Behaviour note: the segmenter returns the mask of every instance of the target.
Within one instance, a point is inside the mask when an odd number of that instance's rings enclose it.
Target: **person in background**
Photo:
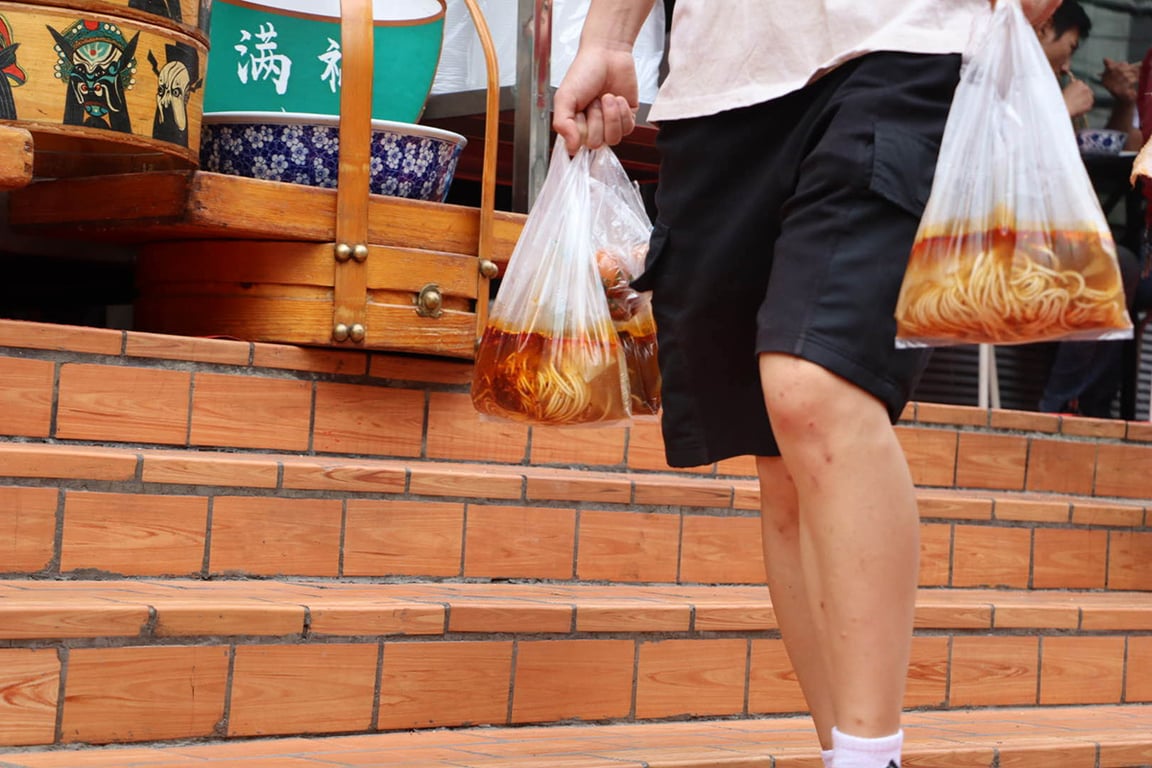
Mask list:
[[[1142,142],[1146,143],[1152,140],[1152,47],[1145,54],[1140,69],[1137,88],[1137,106]],[[1145,202],[1145,231],[1143,241],[1142,268],[1142,277],[1147,278],[1152,270],[1152,185],[1146,178],[1139,181]],[[1152,308],[1152,295],[1149,295],[1146,307]]]
[[[1062,91],[1069,114],[1078,128],[1087,127],[1086,117],[1095,105],[1095,96],[1091,87],[1072,73],[1071,64],[1073,55],[1090,34],[1093,24],[1078,0],[1064,0],[1050,18],[1036,27],[1041,46],[1057,77],[1064,81]],[[1105,57],[1099,83],[1111,95],[1113,102],[1105,128],[1129,133],[1126,149],[1137,150],[1143,143],[1137,117],[1137,84],[1141,64],[1115,61]]]
[[[1070,414],[1098,418],[1112,418],[1113,404],[1120,389],[1123,375],[1123,341],[1068,341],[1058,343],[1038,406],[1041,412]],[[1085,117],[1093,107],[1095,98],[1091,87],[1071,74],[1071,57],[1091,31],[1091,20],[1077,0],[1063,0],[1050,19],[1035,27],[1042,47],[1057,78],[1068,78],[1062,90],[1071,118],[1079,127],[1083,127]],[[1114,99],[1107,127],[1129,133],[1126,149],[1139,149],[1143,143],[1137,107],[1138,84],[1141,74],[1141,65],[1114,61],[1105,57],[1101,83]],[[1116,254],[1129,309],[1135,312],[1142,298],[1138,293],[1141,269],[1137,255],[1118,243]]]
[[[894,425],[926,360],[922,350],[896,349],[894,312],[898,291],[931,184],[939,146],[973,22],[988,13],[989,0],[764,0],[756,2],[676,1],[669,47],[669,73],[650,111],[661,156],[656,218],[645,272],[633,285],[653,292],[664,400],[662,427],[668,464],[678,467],[705,465],[739,454],[757,457],[765,564],[772,601],[784,642],[811,711],[826,765],[842,768],[899,768],[903,737],[901,719],[918,576],[919,521],[913,484]],[[634,127],[638,92],[631,47],[654,0],[592,0],[577,55],[555,95],[553,126],[570,151],[620,142]],[[1045,19],[1058,0],[1022,0],[1034,23]]]

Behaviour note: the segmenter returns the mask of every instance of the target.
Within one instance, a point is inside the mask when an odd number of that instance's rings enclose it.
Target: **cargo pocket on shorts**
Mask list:
[[[873,159],[870,190],[919,219],[922,215],[931,191],[940,144],[920,134],[893,124],[880,122],[875,125]]]
[[[630,283],[636,291],[645,292],[652,291],[656,281],[659,260],[665,248],[669,234],[669,228],[657,220],[650,237],[648,252],[646,256],[644,272]]]

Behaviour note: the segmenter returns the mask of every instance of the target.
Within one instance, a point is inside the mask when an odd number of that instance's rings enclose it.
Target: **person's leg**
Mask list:
[[[1091,374],[1078,398],[1078,412],[1083,416],[1097,418],[1112,418],[1113,413],[1112,406],[1120,391],[1123,372],[1123,356],[1125,341],[1100,341],[1091,344],[1094,348],[1091,365]]]
[[[1039,410],[1048,413],[1073,412],[1086,416],[1100,418],[1112,418],[1112,404],[1120,390],[1123,373],[1123,359],[1124,341],[1064,341],[1058,345],[1039,404]],[[1139,262],[1132,251],[1122,246],[1117,246],[1117,261],[1127,305],[1132,308],[1140,278]]]
[[[1077,402],[1087,385],[1093,374],[1093,361],[1098,343],[1090,341],[1065,341],[1058,344],[1038,406],[1041,412],[1050,413],[1078,412]]]
[[[832,749],[832,728],[836,724],[824,637],[827,629],[820,624],[821,616],[813,610],[820,600],[821,589],[810,581],[818,575],[813,567],[810,536],[801,528],[798,499],[793,481],[780,457],[757,457],[757,466],[761,491],[761,520],[766,573],[774,610],[788,654],[811,713],[822,749]]]
[[[798,500],[800,541],[807,542],[804,567],[807,584],[817,587],[812,599],[812,625],[822,627],[836,728],[857,737],[878,738],[899,732],[911,640],[919,555],[919,524],[912,479],[884,404],[866,392],[814,363],[774,352],[761,355],[761,369],[767,407],[787,471],[794,480]]]

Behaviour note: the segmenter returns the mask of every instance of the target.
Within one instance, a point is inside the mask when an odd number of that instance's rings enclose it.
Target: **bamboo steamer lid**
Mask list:
[[[200,38],[178,31],[173,23],[163,26],[139,20],[148,15],[135,9],[131,17],[91,12],[55,4],[0,2],[0,120],[28,129],[35,138],[37,176],[69,176],[196,167],[198,160],[207,47]]]
[[[213,0],[38,0],[44,6],[53,6],[80,10],[85,13],[102,13],[144,23],[171,28],[196,38],[208,45],[209,19]]]

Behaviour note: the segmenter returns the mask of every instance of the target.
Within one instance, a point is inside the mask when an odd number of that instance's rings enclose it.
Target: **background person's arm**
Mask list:
[[[1126,149],[1139,150],[1143,144],[1140,128],[1137,118],[1137,106],[1138,84],[1140,73],[1140,64],[1114,61],[1105,57],[1104,61],[1105,69],[1101,76],[1101,85],[1113,96],[1113,104],[1106,127],[1110,129],[1122,131],[1128,134]]]

